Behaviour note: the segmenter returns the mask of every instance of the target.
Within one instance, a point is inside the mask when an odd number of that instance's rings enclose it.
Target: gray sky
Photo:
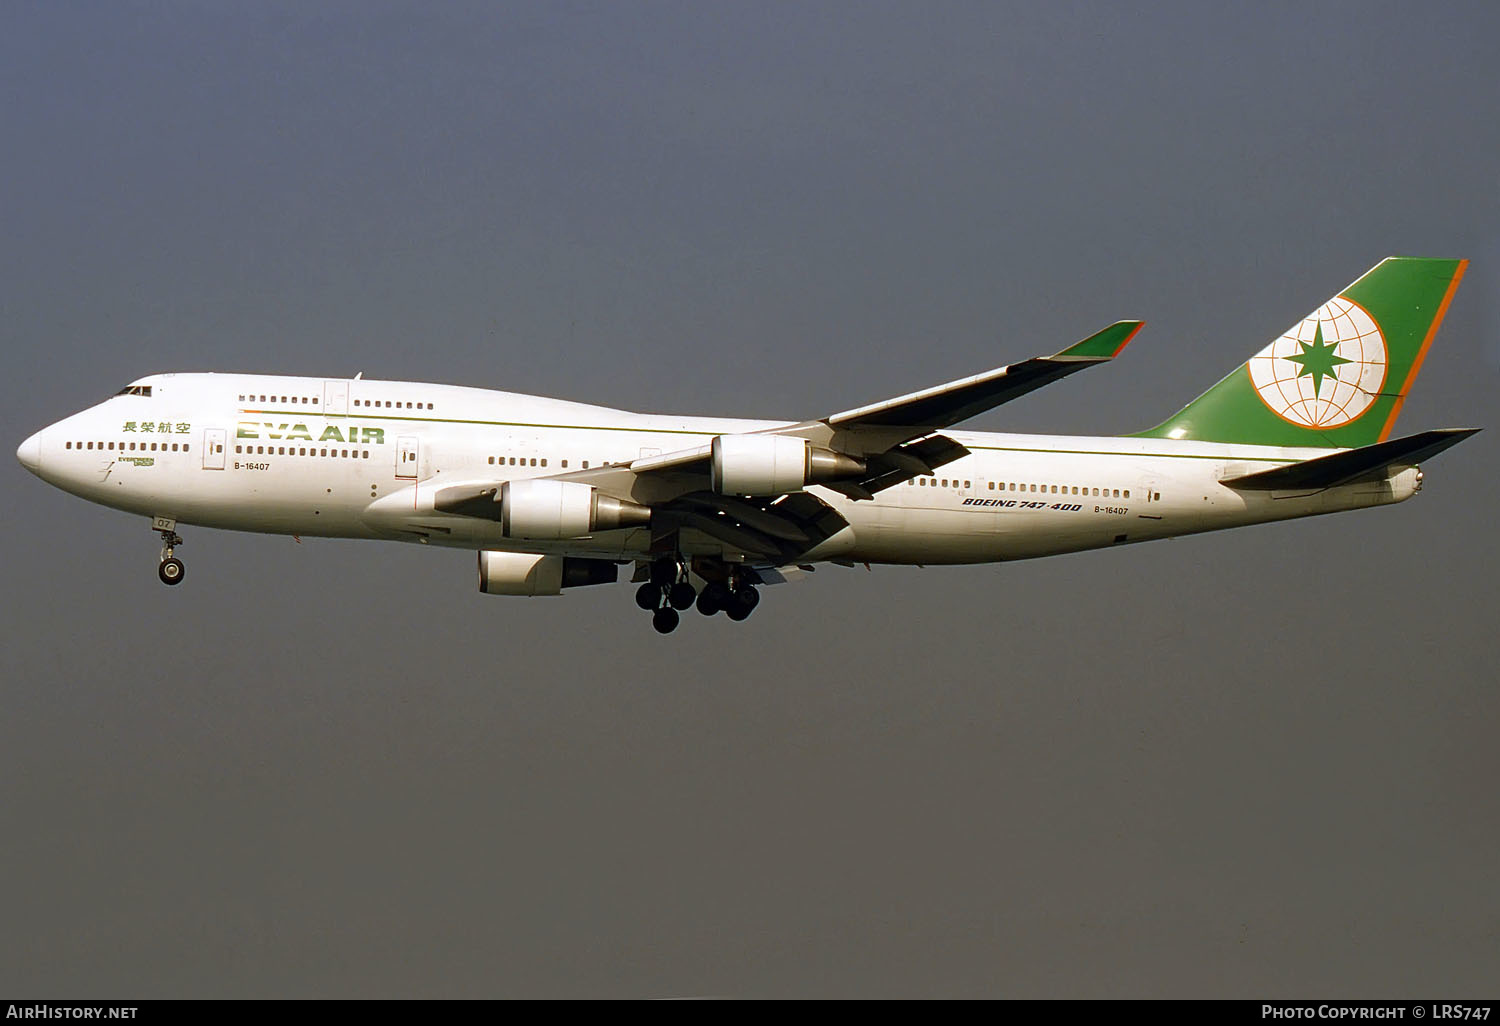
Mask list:
[[[974,427],[1112,434],[1155,424],[1388,253],[1474,258],[1399,426],[1491,428],[1428,466],[1424,494],[1393,508],[1001,567],[821,570],[808,583],[773,589],[748,623],[696,617],[661,639],[621,586],[526,602],[478,595],[468,553],[187,530],[188,581],[171,592],[156,581],[157,542],[143,520],[79,502],[0,460],[7,509],[0,723],[0,993],[62,996],[1476,996],[1500,991],[1495,633],[1500,277],[1500,10],[1493,3],[1143,4],[125,4],[9,1],[0,12],[0,323],[9,375],[0,417],[8,445],[150,372],[210,369],[425,379],[547,394],[644,410],[801,419],[1057,349],[1123,316],[1149,323],[1121,360],[990,413]]]

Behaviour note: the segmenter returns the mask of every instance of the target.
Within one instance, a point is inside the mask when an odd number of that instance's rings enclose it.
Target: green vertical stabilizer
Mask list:
[[[1393,257],[1385,259],[1168,420],[1135,436],[1289,446],[1323,446],[1347,448],[1369,445],[1387,438],[1468,263],[1464,260]]]

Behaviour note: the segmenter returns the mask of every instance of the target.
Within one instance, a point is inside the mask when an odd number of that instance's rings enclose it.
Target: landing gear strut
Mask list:
[[[181,582],[185,574],[184,562],[174,556],[174,547],[183,544],[183,539],[171,529],[158,529],[163,543],[158,571],[159,578],[165,585],[174,586]]]

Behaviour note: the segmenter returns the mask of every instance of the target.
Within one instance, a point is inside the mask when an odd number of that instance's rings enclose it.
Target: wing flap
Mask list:
[[[916,477],[930,474],[940,467],[969,455],[970,450],[950,437],[939,434],[901,445],[867,458],[869,474],[858,482],[830,482],[824,486],[856,499],[872,499],[875,493],[903,483]]]
[[[730,497],[707,491],[698,491],[681,496],[657,508],[665,524],[675,520],[684,527],[696,529],[748,554],[790,562],[848,526],[848,521],[829,504],[807,492],[798,492],[772,500]]]

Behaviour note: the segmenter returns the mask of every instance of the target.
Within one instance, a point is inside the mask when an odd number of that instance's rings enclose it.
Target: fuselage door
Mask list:
[[[1138,501],[1134,504],[1137,511],[1137,517],[1158,520],[1164,519],[1158,480],[1154,477],[1149,477],[1140,481],[1141,486],[1138,492]]]
[[[418,472],[420,448],[419,438],[415,436],[401,436],[398,441],[395,476],[402,479],[416,479]]]
[[[211,428],[204,431],[202,464],[204,470],[224,470],[226,463],[226,442],[227,434],[226,429],[215,429]]]
[[[324,405],[323,414],[342,416],[347,414],[348,404],[349,385],[348,381],[326,381],[325,386]]]

